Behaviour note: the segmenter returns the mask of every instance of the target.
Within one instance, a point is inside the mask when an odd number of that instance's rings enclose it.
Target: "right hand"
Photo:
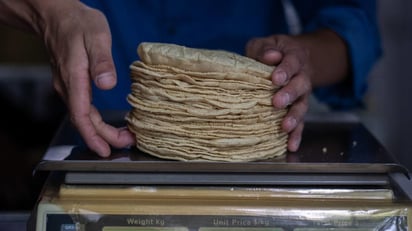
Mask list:
[[[283,131],[289,133],[288,144],[287,146],[289,151],[293,152],[297,151],[300,145],[304,124],[304,117],[308,109],[308,99],[312,89],[311,80],[312,70],[307,49],[299,40],[292,36],[282,35],[273,35],[271,36],[251,39],[247,44],[246,49],[246,55],[268,65],[275,65],[276,67],[272,75],[272,81],[274,85],[280,86],[279,91],[272,97],[273,106],[278,109],[288,108],[288,112],[282,122],[281,127]]]
[[[110,145],[120,148],[129,146],[135,143],[133,134],[125,128],[116,128],[104,122],[99,112],[92,104],[91,80],[100,90],[109,90],[115,86],[117,81],[115,68],[111,53],[111,39],[110,30],[105,16],[99,11],[92,9],[77,1],[59,0],[52,3],[45,9],[40,26],[43,38],[51,57],[53,80],[53,85],[68,107],[71,121],[78,130],[89,148],[102,157],[110,156]]]

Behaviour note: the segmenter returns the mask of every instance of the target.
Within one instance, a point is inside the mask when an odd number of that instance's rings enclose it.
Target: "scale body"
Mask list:
[[[134,148],[113,151],[110,159],[101,159],[87,149],[74,128],[65,120],[61,126],[37,170],[51,172],[33,214],[32,229],[38,231],[60,230],[65,231],[89,230],[118,231],[166,230],[175,231],[223,231],[228,230],[275,231],[354,230],[412,230],[412,182],[406,169],[395,161],[359,121],[350,116],[323,115],[321,120],[316,117],[307,119],[300,149],[295,153],[288,153],[283,157],[263,161],[242,163],[210,162],[187,162],[164,160],[145,154]],[[115,125],[122,125],[124,112],[105,113],[105,120]]]

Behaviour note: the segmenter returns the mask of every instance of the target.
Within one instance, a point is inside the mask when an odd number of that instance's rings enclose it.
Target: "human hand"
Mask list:
[[[53,85],[68,107],[71,121],[78,130],[88,147],[102,157],[110,156],[110,145],[121,148],[132,145],[135,141],[133,136],[126,128],[116,128],[104,122],[99,112],[91,103],[91,80],[100,90],[109,90],[116,85],[116,74],[111,52],[111,37],[109,27],[106,18],[101,12],[87,7],[80,2],[63,0],[51,5],[43,15],[42,35],[51,57],[53,80]]]
[[[312,87],[311,83],[312,67],[309,58],[309,50],[295,38],[291,36],[281,35],[275,35],[267,37],[251,39],[247,44],[246,49],[246,55],[268,65],[277,65],[271,77],[273,84],[281,87],[279,91],[275,93],[272,100],[274,107],[280,109],[289,107],[288,112],[281,124],[283,131],[289,133],[288,146],[288,151],[296,151],[299,147],[304,126],[304,116],[308,109],[308,101]]]

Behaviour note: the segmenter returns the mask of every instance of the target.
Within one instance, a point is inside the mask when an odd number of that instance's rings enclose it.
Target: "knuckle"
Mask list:
[[[81,119],[79,119],[79,116],[75,113],[71,111],[69,114],[69,116],[71,123],[75,125],[76,127],[80,126],[81,122]]]
[[[304,81],[303,88],[305,93],[309,93],[312,92],[312,84],[309,78],[306,78],[306,81]]]
[[[63,94],[63,89],[61,85],[59,79],[58,81],[58,77],[54,77],[52,80],[52,83],[53,87],[59,94],[60,95],[62,96]]]
[[[254,46],[257,41],[257,38],[255,37],[256,38],[252,38],[247,42],[246,47],[249,48],[253,46],[253,44]]]
[[[260,41],[259,38],[253,38],[249,40],[246,45],[246,55],[252,58],[257,58],[259,51],[258,53],[259,41]]]

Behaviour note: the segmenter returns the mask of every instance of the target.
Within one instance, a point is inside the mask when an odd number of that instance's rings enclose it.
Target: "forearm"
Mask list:
[[[330,30],[325,29],[314,32],[297,36],[297,39],[301,40],[302,44],[308,51],[313,73],[311,76],[311,82],[314,87],[320,87],[338,83],[343,81],[350,75],[350,65],[348,51],[345,43],[337,34]]]

